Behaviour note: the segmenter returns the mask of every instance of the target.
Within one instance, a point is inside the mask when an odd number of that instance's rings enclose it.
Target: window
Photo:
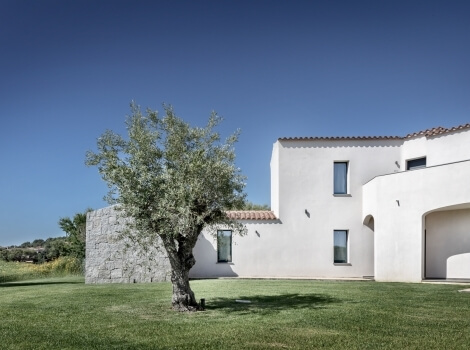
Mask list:
[[[334,230],[334,263],[347,263],[348,261],[348,250],[347,246],[348,236],[348,231],[346,230]]]
[[[407,170],[412,170],[416,169],[425,168],[426,166],[426,157],[421,157],[423,158],[419,158],[407,161]]]
[[[218,258],[218,262],[231,262],[232,260],[232,231],[228,230],[218,230],[217,233],[217,246]]]
[[[334,162],[334,194],[347,194],[348,188],[347,188],[348,166],[348,162]]]

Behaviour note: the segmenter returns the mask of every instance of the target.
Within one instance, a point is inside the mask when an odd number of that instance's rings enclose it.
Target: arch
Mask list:
[[[455,279],[470,279],[470,240],[468,227],[470,227],[470,209],[468,203],[463,204],[439,208],[429,211],[423,215],[424,220],[424,278]]]
[[[374,231],[375,226],[375,222],[374,217],[370,214],[366,216],[363,221],[363,224],[373,231]]]

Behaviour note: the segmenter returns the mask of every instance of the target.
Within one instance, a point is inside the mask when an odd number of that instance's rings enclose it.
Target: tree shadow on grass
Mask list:
[[[20,287],[31,286],[50,285],[71,284],[83,284],[83,282],[79,281],[46,281],[37,280],[33,281],[20,281],[4,282],[0,283],[0,288],[11,287]]]
[[[327,295],[315,294],[281,294],[279,295],[261,295],[241,296],[237,299],[231,298],[221,298],[206,300],[206,310],[215,310],[230,313],[248,313],[267,314],[276,313],[284,310],[315,309],[325,308],[329,304],[342,302]],[[235,300],[242,300],[238,302]]]

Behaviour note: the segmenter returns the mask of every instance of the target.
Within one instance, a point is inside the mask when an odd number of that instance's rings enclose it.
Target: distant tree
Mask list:
[[[30,247],[32,246],[30,242],[28,241],[23,243],[18,247],[25,248]]]
[[[37,251],[37,260],[34,262],[39,263],[43,263],[47,261],[47,254],[46,250],[42,249]]]
[[[14,261],[19,262],[26,260],[25,254],[25,250],[21,248],[11,248],[13,249],[8,249],[3,253],[2,251],[2,258],[6,261],[10,261],[10,262]]]
[[[60,218],[58,223],[60,227],[66,234],[67,240],[70,245],[69,250],[69,255],[76,257],[80,259],[85,259],[86,232],[86,216],[88,212],[93,210],[89,208],[82,213],[76,213],[72,220],[70,217]]]
[[[247,201],[246,201],[243,206],[242,209],[245,210],[253,210],[257,211],[266,210],[270,210],[270,206],[266,204],[257,204]]]
[[[32,242],[31,246],[34,247],[42,247],[44,245],[45,241],[46,240],[40,239],[36,239]]]
[[[55,238],[48,238],[45,242],[45,260],[48,261],[54,260],[62,256],[66,256],[70,255],[70,245],[67,241],[67,237],[59,237]]]
[[[9,249],[1,247],[3,248],[0,248],[0,260],[7,261],[8,261],[8,250]]]
[[[147,110],[145,117],[137,105],[131,104],[132,115],[127,118],[128,140],[110,131],[106,131],[97,141],[98,153],[87,151],[86,164],[90,166],[97,166],[100,173],[111,189],[107,197],[110,204],[119,203],[118,207],[124,215],[132,218],[125,234],[141,244],[162,244],[168,255],[171,268],[171,279],[173,287],[172,305],[174,310],[189,311],[200,309],[189,283],[189,271],[196,262],[192,252],[198,237],[204,228],[219,225],[232,228],[236,232],[243,233],[244,229],[242,225],[230,220],[224,212],[228,209],[241,207],[244,201],[244,177],[234,163],[235,158],[234,145],[238,138],[238,132],[229,137],[225,142],[221,142],[219,134],[213,130],[222,120],[213,112],[205,128],[192,127],[174,114],[172,106],[164,106],[165,114],[161,119],[155,111]]]

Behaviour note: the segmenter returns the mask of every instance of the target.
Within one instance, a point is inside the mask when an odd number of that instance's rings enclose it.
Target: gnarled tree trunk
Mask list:
[[[197,239],[197,234],[195,239],[189,239],[186,237],[181,237],[177,240],[167,240],[163,242],[168,255],[171,267],[171,279],[173,288],[172,303],[172,308],[177,311],[196,311],[201,309],[197,302],[194,294],[190,287],[189,278],[189,272],[196,262],[192,252],[194,246]]]
[[[193,292],[190,287],[189,280],[189,270],[185,271],[172,269],[171,278],[173,289],[172,302],[172,306],[174,310],[179,311],[196,311],[200,309],[199,305],[196,300]]]

